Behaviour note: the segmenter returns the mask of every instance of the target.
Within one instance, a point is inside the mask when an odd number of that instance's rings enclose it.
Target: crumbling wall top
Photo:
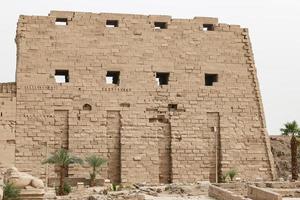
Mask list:
[[[172,17],[168,15],[149,15],[131,14],[113,13],[101,13],[83,12],[65,11],[63,11],[51,10],[48,16],[60,17],[64,16],[67,17],[71,17],[75,15],[107,15],[105,16],[109,15],[120,16],[135,17],[154,18],[160,17],[164,18],[168,18],[172,19]],[[214,23],[218,23],[218,19],[217,18],[207,17],[203,17],[197,16],[193,18],[195,19],[193,20],[201,20],[199,21],[205,20],[209,20]]]
[[[180,22],[178,21],[191,22],[207,24],[212,24],[217,25],[218,23],[218,18],[208,17],[195,17],[192,19],[182,19],[172,18],[171,16],[167,15],[147,15],[131,14],[111,13],[101,13],[81,12],[65,11],[61,11],[51,10],[48,16],[50,17],[59,18],[66,18],[71,19],[75,17],[81,16],[82,17],[94,17],[98,16],[103,17],[109,17],[122,18],[126,17],[127,18],[138,19],[142,19],[152,21],[164,21],[169,23],[172,21]]]
[[[146,31],[152,29],[157,29],[157,24],[160,29],[167,29],[179,31],[188,30],[211,31],[224,32],[234,32],[239,34],[247,30],[242,28],[238,25],[234,25],[219,23],[218,18],[208,17],[201,17],[197,16],[191,19],[187,19],[173,18],[167,15],[149,15],[131,14],[109,13],[98,13],[84,12],[62,11],[54,11],[49,12],[48,16],[27,16],[21,15],[19,19],[18,27],[17,32],[17,37],[21,30],[27,30],[29,29],[24,27],[30,23],[30,28],[34,28],[38,27],[43,28],[52,24],[54,25],[58,22],[61,22],[66,25],[70,27],[83,26],[91,28],[97,27],[99,28],[111,25],[119,27],[120,29],[124,28],[124,30],[134,30],[138,29]],[[108,22],[116,23],[118,24],[107,24]],[[159,27],[161,25],[165,27]]]
[[[14,82],[11,82],[7,83],[0,83],[0,93],[16,93],[16,83]]]

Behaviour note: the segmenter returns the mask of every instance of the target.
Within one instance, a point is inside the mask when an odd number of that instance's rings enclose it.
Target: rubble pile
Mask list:
[[[207,194],[207,184],[203,184],[197,183],[199,184],[191,184],[187,185],[183,184],[178,184],[156,185],[134,184],[133,186],[123,188],[119,191],[111,191],[106,188],[108,187],[94,187],[90,188],[76,189],[71,193],[67,196],[63,196],[57,197],[57,199],[64,200],[142,200],[159,199],[163,199],[172,197],[177,198],[186,198],[190,199],[190,197],[196,197],[201,199],[202,195]]]

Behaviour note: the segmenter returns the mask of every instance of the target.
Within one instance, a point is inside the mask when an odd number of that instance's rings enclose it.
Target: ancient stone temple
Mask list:
[[[275,178],[274,169],[256,72],[248,30],[237,25],[220,24],[216,18],[196,17],[192,19],[175,19],[168,16],[70,12],[53,11],[47,16],[20,16],[16,34],[17,55],[16,83],[0,84],[0,135],[0,162],[6,164],[13,163],[19,169],[40,177],[55,177],[55,170],[42,165],[41,161],[54,151],[61,148],[69,149],[72,153],[83,158],[96,153],[109,161],[102,169],[101,176],[117,183],[149,182],[153,183],[190,182],[208,180],[215,183],[221,175],[232,169],[236,169],[241,179],[253,180],[259,177],[268,180]],[[85,166],[71,166],[68,170],[68,177],[88,177],[89,169]]]

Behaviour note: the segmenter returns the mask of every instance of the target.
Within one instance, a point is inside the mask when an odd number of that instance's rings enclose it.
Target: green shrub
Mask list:
[[[64,182],[63,189],[63,194],[60,195],[68,195],[72,190],[71,186],[69,186],[71,185],[66,182]],[[59,187],[56,187],[55,189],[57,194],[59,194]]]
[[[99,170],[101,166],[107,162],[106,160],[96,155],[92,155],[88,157],[87,156],[86,160],[89,165],[92,169],[92,172],[90,172],[90,186],[92,187],[96,185],[96,175],[99,174]]]
[[[72,190],[71,186],[67,183],[65,183],[64,186],[64,191],[66,195],[69,194]]]
[[[114,183],[112,183],[111,186],[111,190],[114,191],[118,191],[120,186]]]
[[[226,183],[227,182],[226,178],[227,180],[228,174],[224,174],[226,175],[221,175],[220,180],[221,183]]]
[[[3,200],[19,200],[20,198],[20,189],[16,188],[14,184],[12,183],[9,183],[5,184],[5,185],[3,189]]]
[[[230,179],[232,182],[234,178],[237,174],[237,171],[234,169],[232,169],[228,171],[226,175],[230,178]]]

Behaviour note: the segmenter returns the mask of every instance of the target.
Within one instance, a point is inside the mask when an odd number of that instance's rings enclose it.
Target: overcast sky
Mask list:
[[[300,93],[299,80],[300,64],[298,58],[300,58],[300,0],[294,0],[196,0],[11,0],[2,2],[0,16],[1,28],[0,47],[1,63],[0,74],[0,82],[10,82],[15,81],[16,49],[14,41],[17,20],[20,14],[29,15],[47,15],[50,10],[62,10],[96,12],[94,13],[105,12],[130,13],[141,14],[159,14],[170,15],[174,18],[192,18],[195,16],[218,17],[221,23],[236,24],[250,28],[250,35],[254,51],[255,58],[266,117],[269,134],[278,134],[281,126],[287,121],[296,120],[300,123]]]

